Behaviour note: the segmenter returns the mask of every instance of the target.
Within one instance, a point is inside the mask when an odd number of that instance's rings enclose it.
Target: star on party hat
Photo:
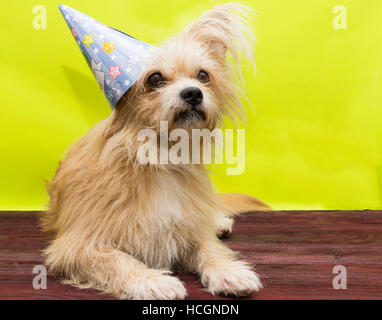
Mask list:
[[[134,83],[139,77],[149,54],[155,47],[138,40],[120,31],[107,26],[88,16],[76,10],[61,4],[59,8],[67,23],[70,29],[72,34],[81,50],[97,81],[112,108],[114,108],[117,103],[124,94]]]

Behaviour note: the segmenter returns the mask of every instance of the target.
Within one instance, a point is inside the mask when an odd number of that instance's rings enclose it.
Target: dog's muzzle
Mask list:
[[[203,98],[203,94],[201,90],[199,88],[195,87],[190,87],[183,89],[180,93],[181,98],[189,105],[193,107],[197,106],[198,105],[202,102]]]
[[[179,113],[178,114],[175,120],[178,121],[190,122],[205,121],[206,119],[206,115],[201,104],[203,100],[203,93],[199,88],[195,87],[190,87],[183,89],[180,93],[180,97],[186,102],[187,108]]]

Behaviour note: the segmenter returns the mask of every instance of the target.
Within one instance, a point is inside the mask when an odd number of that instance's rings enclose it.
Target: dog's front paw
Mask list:
[[[146,278],[142,279],[137,286],[136,290],[135,299],[146,300],[169,300],[184,299],[187,294],[186,290],[182,282],[177,278],[169,275],[161,271],[158,271],[151,275]]]
[[[228,266],[221,266],[207,269],[203,271],[201,280],[203,284],[212,295],[220,295],[247,296],[261,289],[262,285],[258,276],[247,264],[240,261],[235,261],[234,263],[230,262]]]
[[[222,213],[219,213],[219,215],[217,219],[217,223],[218,227],[217,231],[217,235],[220,239],[228,237],[232,232],[233,225],[234,221],[234,219],[226,214]]]

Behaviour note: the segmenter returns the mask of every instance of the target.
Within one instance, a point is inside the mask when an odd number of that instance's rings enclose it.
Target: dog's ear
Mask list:
[[[247,6],[237,3],[226,3],[228,4],[219,5],[203,14],[196,22],[187,27],[184,31],[186,35],[208,47],[212,54],[221,59],[225,59],[228,53],[232,56],[235,62],[239,63],[240,56],[244,56],[253,64],[253,56],[255,41],[254,32],[249,22],[250,17],[253,13],[253,9]]]

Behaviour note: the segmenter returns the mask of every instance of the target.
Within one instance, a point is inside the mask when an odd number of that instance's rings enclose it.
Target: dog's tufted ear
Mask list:
[[[205,13],[194,23],[187,27],[184,31],[186,35],[208,47],[212,54],[221,59],[225,59],[227,53],[231,55],[236,63],[238,63],[240,56],[244,56],[253,64],[253,56],[255,41],[254,32],[249,22],[250,17],[253,13],[253,9],[247,6],[237,3],[229,3],[220,5]]]
[[[214,39],[212,39],[210,40],[205,42],[205,43],[213,54],[214,54],[218,57],[225,59],[226,55],[227,49],[226,45],[222,42],[218,40]]]

